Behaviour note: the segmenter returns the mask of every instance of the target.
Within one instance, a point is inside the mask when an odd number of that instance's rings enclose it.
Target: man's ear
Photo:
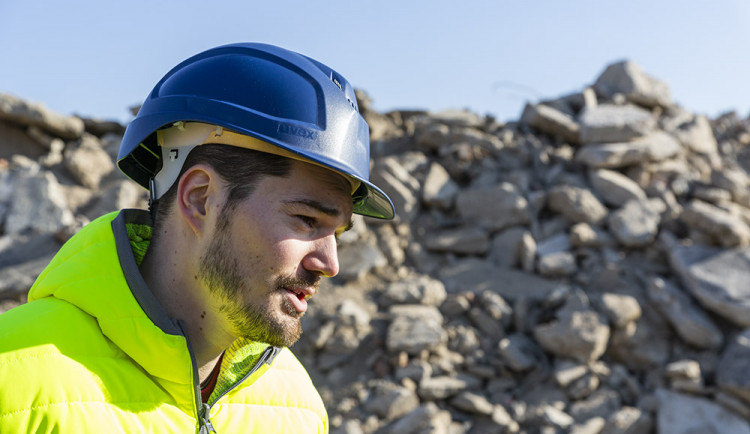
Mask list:
[[[204,230],[208,215],[211,210],[210,204],[217,201],[221,191],[221,183],[218,175],[209,165],[199,164],[188,168],[178,180],[177,201],[177,205],[182,215],[195,233],[198,234]]]

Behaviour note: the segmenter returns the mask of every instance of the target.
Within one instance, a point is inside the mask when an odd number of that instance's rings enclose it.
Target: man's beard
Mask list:
[[[218,219],[216,235],[201,258],[199,277],[208,288],[212,296],[217,297],[221,300],[220,312],[226,315],[235,333],[250,340],[264,342],[274,346],[290,346],[298,340],[302,332],[300,320],[303,314],[297,311],[289,299],[285,288],[317,286],[318,278],[311,274],[301,278],[286,276],[277,277],[268,287],[274,289],[270,292],[261,294],[260,298],[244,303],[243,299],[250,291],[246,279],[242,277],[236,254],[232,251],[228,230],[231,211],[225,206]],[[280,310],[274,310],[273,305],[278,299],[281,303]]]

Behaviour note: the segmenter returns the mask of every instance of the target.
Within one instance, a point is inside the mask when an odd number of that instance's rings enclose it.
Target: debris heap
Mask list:
[[[367,94],[358,92],[360,108],[371,127],[373,179],[396,203],[398,218],[390,222],[356,218],[355,228],[340,238],[341,274],[324,285],[303,322],[305,333],[293,350],[308,368],[327,404],[333,433],[621,433],[750,432],[750,267],[750,121],[730,112],[714,120],[688,112],[673,102],[668,86],[629,61],[609,65],[593,84],[574,94],[526,106],[518,122],[504,123],[469,112],[372,111]],[[146,206],[146,193],[115,170],[114,161],[124,128],[119,123],[61,115],[6,94],[0,96],[0,312],[24,302],[29,287],[63,242],[89,221],[113,209]]]

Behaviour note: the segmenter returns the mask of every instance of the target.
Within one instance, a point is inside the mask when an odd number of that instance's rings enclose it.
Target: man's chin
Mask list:
[[[247,338],[252,340],[265,342],[271,345],[279,347],[289,347],[298,341],[302,333],[302,328],[301,323],[297,317],[293,317],[282,313],[280,318],[267,318],[262,328],[263,330],[260,337],[257,333],[248,333]]]

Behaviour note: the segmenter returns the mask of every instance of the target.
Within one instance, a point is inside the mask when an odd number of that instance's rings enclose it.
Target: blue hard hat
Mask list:
[[[254,43],[239,43],[213,48],[189,58],[175,67],[160,80],[144,102],[135,118],[126,129],[119,152],[117,164],[121,171],[146,189],[164,163],[157,145],[153,139],[154,132],[180,121],[212,124],[264,141],[358,180],[361,186],[353,193],[354,213],[385,219],[394,218],[394,208],[390,199],[380,188],[369,182],[370,153],[368,125],[358,111],[354,90],[347,80],[330,68],[310,58],[276,46]]]

